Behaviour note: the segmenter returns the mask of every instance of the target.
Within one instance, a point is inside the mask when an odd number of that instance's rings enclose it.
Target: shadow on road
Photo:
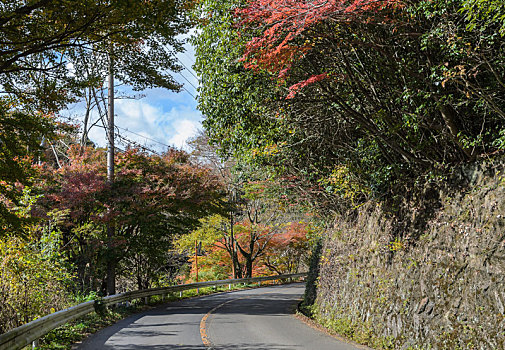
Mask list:
[[[299,347],[297,346],[289,345],[289,346],[277,344],[257,343],[240,343],[242,344],[225,345],[221,345],[218,347],[213,347],[208,349],[217,350],[272,350],[280,350],[295,349]]]
[[[270,289],[264,293],[257,289],[230,294],[226,293],[212,295],[199,298],[183,300],[166,304],[149,311],[129,317],[108,328],[103,329],[83,342],[79,349],[89,350],[93,349],[118,350],[151,350],[172,349],[203,350],[208,349],[203,345],[182,345],[186,344],[196,344],[201,341],[199,331],[201,318],[210,310],[230,300],[232,301],[213,312],[217,314],[230,314],[277,316],[284,316],[292,312],[293,303],[300,294],[299,285],[297,290],[290,291],[290,286],[283,286],[283,292]],[[211,349],[235,350],[279,350],[294,349],[292,345],[288,347],[280,344],[254,343],[242,343],[238,344],[222,345]]]
[[[296,349],[297,347],[292,346],[288,346],[276,344],[260,343],[239,343],[241,344],[225,345],[220,345],[219,347],[215,347],[207,348],[203,345],[194,346],[184,345],[169,345],[171,344],[163,345],[106,345],[96,349],[112,350],[110,349],[119,350],[169,350],[173,349],[184,350],[281,350]]]

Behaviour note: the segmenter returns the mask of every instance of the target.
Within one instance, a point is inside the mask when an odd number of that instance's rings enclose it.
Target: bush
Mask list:
[[[61,293],[65,289],[64,281],[71,278],[64,267],[64,261],[58,252],[48,248],[49,244],[33,243],[29,240],[17,237],[6,237],[0,240],[0,333],[4,333],[11,329],[63,308],[69,304],[67,293]],[[55,239],[54,233],[50,233],[54,236],[45,237],[47,242]]]

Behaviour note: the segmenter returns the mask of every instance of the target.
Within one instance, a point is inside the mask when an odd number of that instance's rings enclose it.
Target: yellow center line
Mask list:
[[[207,321],[210,315],[220,308],[227,304],[232,302],[249,298],[260,295],[273,293],[278,291],[268,291],[270,292],[266,292],[258,294],[250,295],[242,297],[235,299],[229,300],[220,304],[212,309],[206,314],[204,316],[201,320],[200,325],[200,332],[202,341],[204,345],[208,349],[212,349],[212,344],[208,336],[207,331]]]

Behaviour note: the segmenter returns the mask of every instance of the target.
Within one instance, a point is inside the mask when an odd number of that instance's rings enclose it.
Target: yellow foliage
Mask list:
[[[334,193],[339,194],[345,199],[352,200],[350,201],[354,203],[357,197],[370,194],[370,190],[365,186],[357,181],[352,175],[352,173],[348,167],[343,165],[338,165],[332,172],[329,177],[320,181],[320,182]]]
[[[57,252],[50,252],[39,242],[33,238],[29,239],[24,239],[17,237],[6,237],[0,240],[0,334],[19,326],[32,320],[63,308],[68,305],[66,297],[66,293],[62,293],[65,281],[71,280],[71,276],[67,273]]]

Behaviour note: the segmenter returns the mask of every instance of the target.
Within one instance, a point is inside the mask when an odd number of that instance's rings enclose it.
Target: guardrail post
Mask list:
[[[229,290],[231,290],[231,284],[229,284]]]
[[[180,291],[179,296],[181,299],[182,297],[182,291]]]
[[[145,304],[147,305],[149,302],[149,297],[146,296],[145,299]]]

